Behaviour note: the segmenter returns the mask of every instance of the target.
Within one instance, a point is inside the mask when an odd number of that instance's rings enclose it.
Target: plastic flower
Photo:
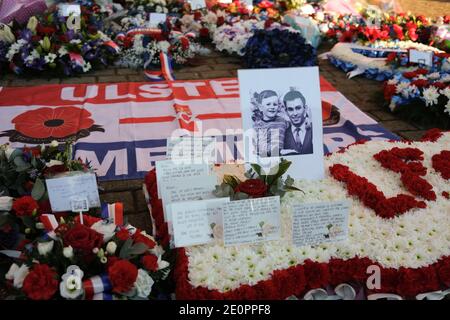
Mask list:
[[[59,287],[60,289],[60,293],[63,298],[70,299],[75,299],[81,296],[83,292],[83,288],[82,281],[84,273],[78,266],[74,265],[70,265],[67,269],[65,274],[61,276],[63,277]]]

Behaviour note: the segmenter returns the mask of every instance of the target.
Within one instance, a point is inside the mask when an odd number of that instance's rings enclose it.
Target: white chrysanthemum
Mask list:
[[[426,106],[429,106],[437,104],[439,96],[438,89],[432,86],[423,90],[423,97],[425,100]]]

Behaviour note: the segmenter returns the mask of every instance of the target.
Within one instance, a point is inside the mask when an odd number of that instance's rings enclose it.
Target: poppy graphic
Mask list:
[[[15,130],[10,130],[3,132],[0,136],[9,136],[10,142],[35,143],[33,144],[46,143],[50,143],[53,139],[62,142],[71,138],[79,139],[89,136],[91,132],[96,131],[105,132],[101,126],[95,124],[91,117],[91,113],[87,110],[71,106],[66,107],[58,107],[54,108],[46,107],[24,112],[13,119],[12,122],[15,126]]]

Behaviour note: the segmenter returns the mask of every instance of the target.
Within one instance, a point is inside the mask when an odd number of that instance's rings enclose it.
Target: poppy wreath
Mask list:
[[[58,107],[54,108],[46,107],[33,110],[27,111],[15,117],[12,122],[16,126],[14,130],[3,131],[0,136],[8,136],[11,142],[32,143],[32,144],[49,143],[54,140],[61,142],[71,139],[75,140],[89,136],[91,132],[106,132],[101,126],[94,124],[90,111],[72,106],[66,107]]]
[[[178,299],[285,299],[293,295],[301,298],[312,289],[325,288],[345,283],[361,288],[364,294],[368,296],[377,293],[395,294],[407,299],[422,299],[425,294],[435,291],[447,294],[450,283],[449,221],[446,215],[450,207],[448,200],[449,187],[444,168],[448,162],[448,149],[450,134],[432,130],[420,141],[410,142],[380,141],[355,144],[342,151],[327,156],[325,160],[328,173],[325,180],[316,182],[297,181],[295,185],[305,191],[282,199],[282,219],[289,215],[286,209],[296,200],[304,202],[338,200],[349,196],[348,183],[340,180],[354,175],[365,179],[358,182],[358,189],[369,190],[363,194],[350,194],[353,201],[349,221],[349,244],[327,244],[297,248],[289,245],[284,240],[265,243],[257,248],[245,245],[235,248],[214,244],[177,249],[177,259],[174,273],[176,285],[176,295]],[[397,212],[402,211],[402,215],[388,216],[372,214],[376,210],[363,200],[369,196],[371,184],[382,190],[381,195],[392,198],[389,204]],[[371,274],[368,270],[369,265],[378,267],[381,277],[381,287],[366,289],[366,282]],[[157,203],[151,202],[152,212],[162,235],[167,235],[163,224],[158,225],[164,213]],[[403,198],[395,193],[407,193],[410,198],[427,205],[403,210]],[[147,176],[146,183],[151,195],[156,193],[156,180],[154,171]],[[347,167],[341,178],[331,167],[338,165]],[[425,182],[409,184],[410,179],[404,179],[405,175],[417,181],[419,177],[431,185],[432,191]]]

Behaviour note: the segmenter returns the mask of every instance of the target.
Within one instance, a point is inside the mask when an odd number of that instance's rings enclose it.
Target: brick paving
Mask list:
[[[399,119],[384,107],[381,83],[363,78],[347,79],[345,73],[335,67],[325,60],[319,61],[320,73],[344,95],[365,113],[377,121],[383,126],[401,137],[415,140],[421,137],[426,129]],[[100,183],[102,200],[110,202],[123,201],[126,219],[135,226],[151,231],[151,223],[142,189],[143,180],[127,180],[123,181],[107,182]],[[34,86],[52,84],[61,84],[131,82],[138,82],[145,81],[143,76],[142,71],[118,68],[108,68],[77,77],[62,79],[52,78],[22,79],[10,74],[0,80],[0,86]],[[180,80],[217,78],[222,77],[236,77],[238,69],[242,67],[239,58],[227,56],[213,50],[208,56],[194,58],[189,64],[175,71],[175,77]],[[404,10],[410,10],[414,13],[419,13],[434,16],[446,13],[450,15],[450,0],[400,0]],[[327,45],[323,45],[319,53],[326,52],[331,48]]]

